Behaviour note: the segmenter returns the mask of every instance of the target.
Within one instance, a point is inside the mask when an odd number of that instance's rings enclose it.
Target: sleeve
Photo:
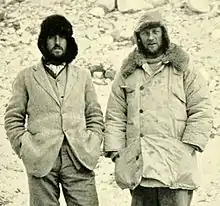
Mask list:
[[[125,86],[124,80],[120,73],[118,73],[113,83],[111,92],[110,93],[107,105],[106,116],[106,125],[104,141],[104,148],[105,156],[107,157],[111,157],[111,153],[114,152],[118,151],[125,147],[126,141],[126,134],[127,114],[126,116],[127,106],[126,101],[125,94],[123,90],[123,86]]]
[[[21,139],[23,135],[25,132],[25,127],[26,111],[28,99],[28,93],[25,86],[23,72],[22,72],[17,75],[17,76],[13,83],[12,88],[12,96],[10,99],[6,109],[4,120],[4,124],[6,132],[6,134],[11,144],[13,149],[18,156],[21,156],[19,155],[21,144]]]
[[[199,151],[202,152],[206,145],[211,134],[212,125],[213,121],[213,110],[209,88],[206,80],[200,71],[191,66],[185,73],[184,81],[185,83],[185,88],[187,107],[187,111],[188,119],[187,117],[186,127],[182,139],[183,142],[191,145]]]
[[[91,131],[91,132],[95,132],[99,134],[100,136],[104,136],[102,134],[104,129],[103,114],[101,110],[100,104],[98,102],[97,97],[90,72],[88,71],[87,79],[85,87],[85,111],[86,125],[87,129]]]

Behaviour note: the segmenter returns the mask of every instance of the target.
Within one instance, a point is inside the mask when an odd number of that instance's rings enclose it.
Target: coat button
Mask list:
[[[140,133],[140,137],[144,137],[144,134],[142,133]]]
[[[140,90],[144,90],[144,86],[140,86]]]
[[[144,112],[143,109],[140,109],[139,112],[142,113]]]

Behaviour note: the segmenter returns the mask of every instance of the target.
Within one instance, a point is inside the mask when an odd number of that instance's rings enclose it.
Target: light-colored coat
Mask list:
[[[191,153],[190,147],[194,148],[198,151],[202,152],[206,145],[210,135],[212,124],[212,108],[210,99],[210,95],[207,83],[199,70],[195,69],[188,61],[188,57],[182,49],[176,45],[172,44],[162,60],[162,66],[157,72],[149,75],[148,70],[141,67],[148,62],[145,56],[139,52],[137,48],[132,52],[124,62],[120,71],[113,84],[107,107],[104,149],[107,156],[113,151],[126,151],[126,157],[139,155],[139,149],[133,149],[129,151],[137,151],[137,154],[129,154],[126,148],[132,148],[131,144],[138,145],[137,140],[141,142],[142,158],[136,157],[136,169],[141,171],[142,177],[157,180],[161,182],[167,187],[175,189],[179,188],[186,189],[194,189],[198,187],[199,183],[199,175],[196,157],[196,152]],[[129,188],[135,188],[139,183],[137,177],[128,174],[140,174],[140,171],[135,172],[128,169],[135,168],[135,162],[131,159],[127,166],[128,170],[124,172],[123,177],[128,184],[133,183]],[[118,164],[118,171],[123,170]],[[143,168],[141,165],[140,161],[143,161]]]
[[[57,157],[62,144],[64,135],[65,135],[77,159],[86,167],[91,170],[95,168],[100,152],[100,147],[102,140],[103,119],[101,110],[96,95],[89,70],[74,67],[72,64],[68,65],[68,75],[65,94],[62,104],[59,100],[49,81],[45,70],[41,62],[37,65],[20,72],[15,80],[13,87],[13,93],[6,110],[5,119],[5,127],[7,135],[11,143],[12,147],[18,155],[23,161],[28,173],[40,177],[46,175],[51,169]],[[27,127],[25,127],[25,122],[27,114]]]

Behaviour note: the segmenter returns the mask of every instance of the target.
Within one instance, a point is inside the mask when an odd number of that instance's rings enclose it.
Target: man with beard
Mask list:
[[[102,141],[103,119],[102,113],[96,95],[89,70],[75,67],[72,62],[75,58],[78,50],[75,40],[72,36],[73,33],[71,24],[66,18],[60,15],[53,15],[46,18],[41,25],[41,30],[38,41],[38,45],[43,57],[39,64],[33,66],[20,72],[14,82],[13,87],[12,96],[7,107],[5,117],[5,127],[7,135],[15,152],[22,160],[26,168],[28,179],[31,206],[40,206],[59,205],[60,185],[61,184],[65,199],[68,206],[76,205],[85,206],[91,205],[98,206],[98,201],[95,183],[94,169],[100,154],[100,146]]]
[[[135,30],[134,35],[136,46],[124,61],[121,69],[114,81],[108,102],[106,116],[106,123],[104,147],[105,155],[115,161],[115,180],[122,189],[130,188],[132,197],[132,206],[189,206],[191,202],[193,192],[198,186],[198,179],[199,175],[196,157],[196,152],[202,152],[206,146],[210,133],[212,125],[212,107],[210,101],[210,95],[207,83],[201,74],[199,69],[195,69],[190,61],[188,56],[180,47],[170,42],[167,31],[158,12],[152,11],[141,17]]]

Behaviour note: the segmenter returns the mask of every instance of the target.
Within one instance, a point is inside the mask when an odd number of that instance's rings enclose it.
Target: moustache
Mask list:
[[[152,45],[156,44],[156,42],[148,42],[148,45]]]
[[[63,48],[58,45],[55,45],[53,48],[53,50],[58,49],[63,50]]]

